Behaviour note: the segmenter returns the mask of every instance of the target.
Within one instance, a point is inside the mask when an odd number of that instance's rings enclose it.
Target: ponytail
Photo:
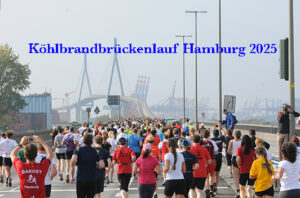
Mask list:
[[[169,150],[174,156],[174,161],[173,168],[171,169],[175,170],[176,168],[177,159],[176,146],[176,141],[174,139],[170,139],[168,142],[168,146]]]
[[[269,174],[272,175],[273,173],[273,172],[270,167],[271,167],[271,163],[270,165],[267,159],[267,155],[266,151],[264,147],[257,147],[255,152],[258,154],[263,156],[266,162],[266,164],[265,164]]]

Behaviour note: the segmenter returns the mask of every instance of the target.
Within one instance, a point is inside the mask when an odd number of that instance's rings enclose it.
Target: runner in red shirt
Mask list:
[[[195,171],[193,173],[194,179],[194,183],[191,187],[190,194],[191,197],[195,198],[197,193],[197,197],[201,197],[202,192],[204,188],[207,175],[206,166],[210,164],[211,158],[206,148],[202,147],[200,144],[200,136],[197,134],[196,133],[193,137],[193,147],[192,145],[189,152],[196,156],[198,160],[199,164],[199,168]]]
[[[44,181],[45,183],[45,177],[48,171],[50,165],[53,158],[53,154],[48,146],[42,139],[37,136],[33,136],[36,143],[40,143],[44,147],[47,154],[47,158],[38,163],[34,162],[37,155],[37,148],[35,144],[29,142],[29,136],[24,136],[21,140],[20,145],[16,146],[16,148],[12,151],[11,156],[12,161],[16,171],[19,176],[20,184],[21,198],[35,197],[38,198],[46,198],[45,186]],[[24,156],[27,162],[25,163],[21,161],[21,160],[17,158],[17,154],[19,149],[24,146]]]
[[[205,130],[201,130],[202,133],[204,138],[203,140],[203,144],[202,146],[206,148],[208,151],[210,155],[211,159],[211,163],[207,166],[208,172],[208,179],[206,182],[206,191],[207,197],[209,193],[211,197],[215,197],[214,189],[215,177],[216,160],[214,156],[218,154],[218,148],[214,141],[210,140],[209,141],[210,135],[210,131],[206,129]]]
[[[119,141],[120,148],[119,148],[114,151],[113,160],[113,164],[118,164],[117,169],[117,177],[120,184],[120,186],[121,194],[122,198],[128,198],[128,187],[130,180],[132,171],[131,169],[131,165],[135,160],[136,159],[135,154],[131,148],[126,148],[127,143],[125,138],[120,138]]]
[[[165,135],[162,142],[160,142],[159,146],[157,147],[159,147],[162,154],[162,165],[164,168],[165,164],[165,154],[169,153],[169,150],[167,145],[169,140],[169,135]],[[167,173],[163,172],[163,176],[164,182],[163,180],[162,186],[165,186],[166,180],[166,174]]]
[[[242,146],[237,148],[237,155],[236,160],[238,165],[240,169],[240,176],[239,180],[240,188],[240,197],[246,197],[246,191],[247,193],[247,197],[252,197],[252,191],[255,180],[256,179],[250,179],[249,176],[250,171],[252,164],[255,159],[255,152],[253,148],[252,147],[252,143],[250,138],[248,135],[244,135],[242,139],[241,145]],[[247,192],[245,188],[247,183]]]

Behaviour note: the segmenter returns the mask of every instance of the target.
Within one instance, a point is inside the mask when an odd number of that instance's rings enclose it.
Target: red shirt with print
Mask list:
[[[256,157],[254,149],[250,149],[250,153],[248,154],[244,154],[244,146],[242,146],[237,148],[237,156],[241,157],[240,158],[240,172],[241,174],[245,174],[250,173],[250,171],[252,164]]]
[[[206,160],[210,160],[211,158],[209,153],[207,149],[203,147],[198,144],[196,144],[192,146],[191,147],[189,151],[189,152],[196,156],[197,160],[198,158],[199,168],[195,171],[193,172],[194,178],[205,178],[207,177],[206,164]]]
[[[114,151],[113,160],[117,162],[118,163],[117,170],[117,174],[121,174],[123,173],[127,174],[131,174],[131,170],[132,156],[135,156],[135,154],[131,148],[124,147],[120,147]]]
[[[14,167],[16,171],[19,176],[20,184],[21,198],[35,197],[38,198],[46,198],[45,189],[45,177],[47,173],[51,162],[49,160],[45,159],[40,162],[42,163],[25,163],[20,160],[21,159],[15,158],[13,162]]]

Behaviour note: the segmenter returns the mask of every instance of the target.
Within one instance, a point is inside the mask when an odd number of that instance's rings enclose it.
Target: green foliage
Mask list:
[[[29,77],[31,72],[27,64],[23,65],[24,64],[19,63],[19,56],[14,53],[11,47],[6,44],[4,45],[0,45],[0,125],[4,127],[4,129],[8,127],[12,122],[17,121],[16,114],[26,105],[25,101],[21,97],[21,92],[30,86]]]

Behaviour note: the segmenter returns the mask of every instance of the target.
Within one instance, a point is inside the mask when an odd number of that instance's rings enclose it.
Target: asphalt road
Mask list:
[[[60,181],[57,175],[52,182],[52,187],[51,198],[72,198],[76,197],[76,184],[67,183],[64,181]],[[5,187],[5,184],[0,184],[0,198],[20,198],[19,180],[14,170],[13,173],[13,187]],[[118,185],[116,181],[116,175],[113,183],[107,184],[101,197],[121,197]],[[216,197],[229,198],[234,197],[234,193],[231,187],[227,183],[222,180],[219,186],[218,193]],[[129,198],[138,198],[137,180],[132,179],[129,188]],[[158,182],[159,184],[158,197],[163,197],[164,187],[161,185],[162,181],[161,175]]]

